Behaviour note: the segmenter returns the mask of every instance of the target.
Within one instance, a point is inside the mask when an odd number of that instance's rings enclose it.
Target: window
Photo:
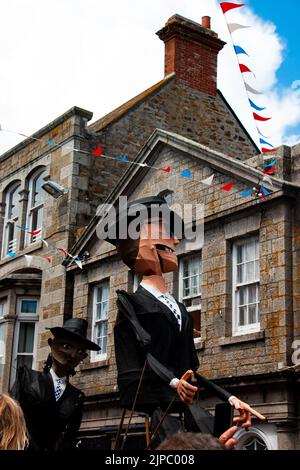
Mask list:
[[[236,242],[233,246],[233,331],[233,335],[238,335],[255,331],[259,331],[260,327],[259,312],[259,245],[258,238],[251,238]]]
[[[201,335],[201,295],[202,273],[202,262],[201,255],[194,255],[196,256],[187,257],[180,260],[179,275],[179,300],[184,303],[187,309],[192,314],[194,325],[194,337],[199,339]]]
[[[93,351],[91,357],[93,361],[104,359],[106,358],[107,348],[108,317],[109,307],[109,282],[106,281],[94,287],[93,294],[93,329],[92,340],[101,347],[101,351]]]
[[[17,319],[15,328],[14,341],[13,364],[11,378],[12,383],[14,382],[16,371],[21,365],[26,365],[30,368],[33,368],[35,364],[36,351],[37,328],[39,304],[39,300],[35,298],[19,298],[17,301]]]
[[[256,436],[250,436],[243,444],[243,445],[241,448],[241,450],[249,450],[253,451],[260,450],[268,450],[268,448],[265,442],[260,437]]]
[[[16,231],[16,225],[18,224],[19,202],[19,192],[21,186],[19,182],[15,182],[5,193],[5,210],[4,225],[3,242],[2,255],[4,258],[8,254],[16,251],[17,238]]]
[[[31,176],[29,183],[29,194],[28,201],[27,220],[27,224],[30,232],[34,232],[42,229],[43,217],[43,208],[45,192],[41,186],[44,182],[44,177],[46,172],[45,169],[40,169]],[[28,234],[27,235],[26,243],[29,244],[33,243],[41,239],[42,234],[40,233],[32,235]]]

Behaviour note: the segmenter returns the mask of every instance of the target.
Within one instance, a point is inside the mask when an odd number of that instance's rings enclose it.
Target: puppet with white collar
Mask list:
[[[168,429],[168,416],[180,415],[184,414],[195,398],[199,386],[208,389],[223,401],[229,401],[240,414],[239,420],[245,428],[251,426],[251,413],[264,420],[263,416],[251,409],[248,405],[195,372],[200,367],[193,339],[193,321],[184,304],[177,302],[167,290],[164,274],[178,271],[178,262],[175,249],[179,241],[174,234],[174,228],[183,225],[181,218],[168,207],[164,199],[157,197],[149,197],[129,203],[125,211],[118,213],[114,229],[119,229],[126,215],[127,236],[112,238],[107,240],[116,246],[124,263],[135,273],[142,276],[142,281],[135,293],[118,291],[118,316],[114,331],[116,360],[118,372],[118,385],[120,393],[120,404],[125,408],[144,412],[152,416],[158,408],[163,411],[168,410],[168,415],[164,421]],[[203,419],[199,426],[199,431],[210,431],[206,424],[207,419]],[[130,233],[133,226],[139,232],[137,237]],[[196,380],[193,385],[189,380],[192,374]],[[168,431],[164,431],[161,438],[165,437]],[[185,426],[189,431],[186,419]],[[153,216],[153,207],[156,211]]]

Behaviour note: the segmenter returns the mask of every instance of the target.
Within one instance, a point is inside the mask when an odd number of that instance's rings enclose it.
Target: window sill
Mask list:
[[[224,337],[219,340],[219,346],[228,346],[242,343],[255,341],[264,340],[265,338],[265,332],[263,331],[258,331],[260,332],[255,332],[251,333],[238,335],[239,336]]]
[[[197,340],[194,339],[195,348],[198,352],[198,350],[203,350],[205,347],[205,342],[203,340],[199,340],[195,339]]]
[[[103,360],[92,362],[86,364],[82,364],[79,369],[81,370],[79,371],[91,370],[95,369],[109,366],[109,360],[107,359],[103,359]]]
[[[2,265],[12,260],[20,258],[26,254],[30,253],[39,249],[43,247],[43,243],[42,240],[38,240],[40,241],[35,242],[28,246],[20,250],[16,250],[16,256],[12,257],[6,256],[2,257],[0,261],[0,265]]]

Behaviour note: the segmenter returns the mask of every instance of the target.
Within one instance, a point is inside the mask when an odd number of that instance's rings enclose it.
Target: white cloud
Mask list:
[[[0,87],[0,122],[4,128],[18,131],[30,135],[74,105],[93,111],[95,120],[138,93],[160,80],[163,76],[164,44],[154,35],[174,13],[178,13],[200,23],[202,15],[212,16],[212,27],[228,44],[219,55],[219,87],[227,100],[250,133],[257,139],[256,130],[224,19],[220,8],[215,0],[113,0],[106,2],[95,0],[18,0],[10,0],[1,6],[0,40],[2,45],[1,52]],[[256,80],[246,74],[251,85],[262,89],[266,93],[257,99],[258,104],[267,105],[273,119],[262,126],[265,134],[274,136],[272,142],[276,145],[288,139],[288,127],[299,123],[299,89],[279,90],[276,78],[276,72],[283,60],[284,43],[277,34],[275,26],[254,15],[247,7],[227,13],[228,21],[246,23],[253,28],[234,33],[235,42],[246,49],[251,57],[241,56],[257,75]],[[0,154],[16,143],[22,138],[1,131],[0,136]]]

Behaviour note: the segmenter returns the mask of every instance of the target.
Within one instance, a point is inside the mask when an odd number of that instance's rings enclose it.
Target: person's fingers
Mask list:
[[[181,380],[185,380],[186,381],[190,378],[193,373],[193,371],[191,370],[189,370],[185,372],[181,378]]]
[[[236,426],[232,426],[232,427],[225,431],[219,438],[220,442],[225,443],[228,439],[232,438],[234,434],[235,434],[238,429],[238,427]]]
[[[248,411],[259,419],[264,420],[268,419],[267,418],[249,406],[248,407]]]
[[[198,389],[198,388],[192,385],[185,381],[182,384],[184,389],[188,392],[188,391],[193,393],[194,394]]]
[[[224,442],[225,447],[229,450],[233,449],[235,445],[236,445],[238,441],[234,438],[229,439],[225,444]]]

